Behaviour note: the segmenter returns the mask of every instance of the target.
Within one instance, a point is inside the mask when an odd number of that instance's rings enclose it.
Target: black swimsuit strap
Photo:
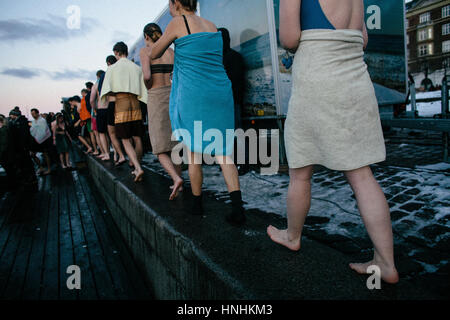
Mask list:
[[[183,15],[183,16],[187,30],[189,35],[191,34],[191,32],[188,24],[187,19],[185,15]]]

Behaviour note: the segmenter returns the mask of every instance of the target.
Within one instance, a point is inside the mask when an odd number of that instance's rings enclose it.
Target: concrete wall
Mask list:
[[[94,182],[101,193],[115,222],[119,228],[136,261],[141,268],[147,283],[152,289],[156,299],[230,299],[251,298],[250,294],[243,292],[238,283],[219,268],[202,252],[194,247],[193,242],[174,230],[163,218],[159,216],[111,173],[95,160],[88,157],[88,167]]]

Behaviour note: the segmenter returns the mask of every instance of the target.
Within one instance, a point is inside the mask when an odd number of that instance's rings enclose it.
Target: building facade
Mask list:
[[[406,4],[407,52],[409,72],[413,76],[417,88],[422,87],[426,89],[430,89],[430,87],[440,86],[445,73],[450,74],[450,0],[415,0]]]

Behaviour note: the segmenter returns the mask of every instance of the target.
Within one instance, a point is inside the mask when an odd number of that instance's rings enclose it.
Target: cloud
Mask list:
[[[136,40],[136,36],[132,35],[129,33],[121,31],[114,31],[113,34],[111,42],[112,45],[114,45],[118,42],[122,41],[124,42],[130,47],[133,45]]]
[[[62,70],[64,71],[48,72],[48,73],[51,78],[55,80],[62,80],[83,79],[90,79],[95,77],[97,71],[93,71],[82,69],[73,69],[75,70],[68,69]]]
[[[83,69],[66,69],[58,71],[49,71],[40,69],[28,68],[23,67],[21,68],[7,68],[0,71],[0,75],[2,75],[24,79],[31,79],[42,76],[47,76],[53,80],[75,80],[77,79],[86,80],[95,78],[96,74],[96,71],[94,71]]]
[[[96,27],[100,25],[97,19],[89,18],[83,18],[82,16],[80,29],[68,29],[66,18],[54,15],[48,15],[48,18],[42,19],[32,19],[28,18],[22,19],[14,19],[0,20],[0,41],[29,41],[50,42],[66,40],[70,38],[84,36],[90,32]]]
[[[25,79],[30,79],[41,76],[41,70],[26,68],[8,68],[1,71],[0,74],[13,77]]]

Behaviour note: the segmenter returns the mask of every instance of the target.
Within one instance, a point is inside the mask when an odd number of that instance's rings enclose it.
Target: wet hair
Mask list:
[[[119,55],[128,56],[128,46],[123,42],[117,42],[113,48],[113,52],[117,52]]]
[[[81,98],[79,96],[75,96],[70,99],[68,99],[74,102],[81,103]]]
[[[106,63],[110,65],[112,65],[116,63],[117,61],[116,57],[112,55],[108,56],[106,59]]]
[[[86,83],[85,84],[86,88],[90,90],[90,88],[91,90],[94,84],[92,82],[88,82]]]
[[[39,110],[35,108],[34,108],[30,110],[31,113],[34,112],[38,114],[39,114]]]
[[[100,78],[104,73],[105,75],[105,71],[101,70],[99,70],[98,72],[97,70],[96,76]]]
[[[162,31],[158,24],[152,23],[150,23],[146,25],[143,31],[145,36],[146,35],[154,41],[152,42],[156,42],[161,38],[162,34]]]
[[[196,12],[197,10],[197,0],[177,0],[183,7],[184,9],[192,12]],[[176,0],[171,0],[172,4],[175,4]]]

